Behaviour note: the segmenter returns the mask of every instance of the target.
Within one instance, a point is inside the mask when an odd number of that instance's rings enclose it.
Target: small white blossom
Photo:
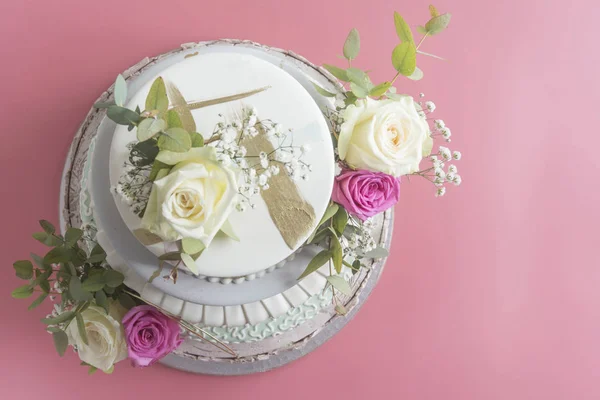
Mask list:
[[[457,174],[458,175],[455,175],[453,182],[454,185],[458,186],[460,185],[462,181],[461,176]]]
[[[273,176],[274,174],[274,176],[279,174],[280,170],[279,166],[275,165],[271,165],[269,168],[270,171]]]
[[[450,165],[448,168],[448,172],[457,173],[457,167],[454,165]]]
[[[442,129],[445,127],[445,124],[443,120],[435,120],[434,123],[436,128],[441,130]]]
[[[442,158],[447,161],[451,159],[452,158],[452,154],[450,150],[447,148],[443,146],[440,146],[439,148],[439,152]]]
[[[435,111],[436,107],[435,103],[431,101],[427,101],[425,104],[425,106],[429,112],[431,112]]]
[[[308,144],[303,144],[301,147],[301,151],[304,153],[306,153],[310,152],[311,148],[312,147]]]
[[[261,159],[260,163],[261,167],[266,169],[267,167],[268,169],[269,163],[268,159]]]
[[[450,172],[446,175],[446,179],[448,182],[452,182],[454,180],[455,176],[455,174],[451,172]]]
[[[445,139],[449,139],[451,136],[451,130],[449,128],[445,127],[440,130],[440,131],[442,135]]]
[[[445,192],[446,192],[446,188],[445,187],[441,187],[437,189],[436,193],[436,197],[439,197],[444,196]]]
[[[458,151],[454,151],[452,155],[452,158],[455,160],[460,160],[462,156],[460,152]]]

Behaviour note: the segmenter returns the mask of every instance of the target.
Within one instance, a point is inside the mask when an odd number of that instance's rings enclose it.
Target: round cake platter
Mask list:
[[[375,285],[383,270],[385,258],[374,261],[368,270],[364,268],[351,279],[352,295],[340,296],[339,300],[349,312],[344,316],[337,315],[332,305],[318,309],[317,314],[280,334],[250,343],[231,343],[230,347],[239,355],[235,358],[204,342],[187,340],[175,352],[163,359],[162,363],[171,367],[191,372],[216,375],[238,375],[264,371],[286,364],[310,352],[338,332],[356,313]],[[61,187],[60,209],[62,231],[68,226],[80,227],[93,217],[87,207],[81,207],[86,195],[85,187],[87,178],[86,165],[93,159],[94,185],[105,189],[106,199],[95,199],[94,205],[101,218],[119,218],[116,209],[111,210],[110,205],[112,201],[108,188],[108,149],[115,126],[104,116],[104,111],[92,108],[86,117],[74,139],[66,161]],[[291,52],[262,45],[254,42],[235,40],[216,40],[218,41],[183,44],[180,48],[153,58],[146,58],[123,73],[133,91],[144,83],[144,76],[151,76],[184,58],[207,52],[237,52],[254,56],[270,62],[286,71],[304,87],[323,110],[330,105],[327,100],[317,93],[312,85],[314,81],[331,92],[339,92],[341,86],[328,72]],[[295,285],[297,277],[309,261],[312,253],[310,248],[297,254],[295,261],[273,270],[259,279],[245,280],[232,284],[207,279],[203,280],[184,275],[182,281],[188,284],[187,295],[201,304],[242,304],[249,301],[258,301],[286,290]],[[114,239],[112,243],[124,243],[120,251],[129,251],[152,261],[153,254],[139,244],[127,229],[115,229],[104,233]],[[393,224],[393,211],[389,211],[373,220],[373,236],[379,245],[389,249]],[[154,292],[173,291],[172,287],[158,279],[153,282]],[[112,95],[112,86],[98,99],[103,102]],[[146,277],[140,274],[145,281],[153,271],[149,271]],[[98,193],[102,193],[102,189],[94,189]]]

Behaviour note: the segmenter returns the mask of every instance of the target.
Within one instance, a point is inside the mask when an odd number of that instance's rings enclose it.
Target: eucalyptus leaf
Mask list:
[[[31,279],[33,276],[33,264],[28,260],[20,260],[13,263],[13,267],[15,270],[17,278],[18,277],[21,279],[26,279],[24,280]]]
[[[103,249],[99,244],[96,244],[92,250],[89,257],[88,256],[87,262],[94,264],[95,263],[99,263],[103,262],[106,258],[106,254]]]
[[[189,255],[192,255],[202,251],[206,248],[203,242],[197,239],[191,238],[183,238],[182,241],[182,246],[183,252]]]
[[[158,260],[167,261],[177,261],[181,260],[181,253],[179,252],[169,252],[157,257],[160,259]]]
[[[194,260],[190,255],[183,253],[182,252],[181,257],[181,258],[186,267],[195,275],[199,275],[199,271],[195,261]]]
[[[92,297],[91,293],[84,290],[82,286],[81,282],[77,276],[72,276],[69,282],[69,293],[73,298],[75,300],[79,302],[84,302],[90,300]]]
[[[48,294],[46,293],[42,293],[37,299],[32,302],[28,308],[28,310],[31,310],[35,308],[41,304],[48,296]]]
[[[360,40],[359,33],[354,27],[349,33],[344,44],[343,49],[343,53],[345,58],[350,61],[354,59],[358,56],[360,48]]]
[[[167,95],[166,88],[164,81],[162,77],[158,77],[154,81],[146,98],[145,105],[146,112],[147,111],[157,110],[161,113],[166,113],[169,103]]]
[[[46,220],[40,220],[39,223],[42,228],[46,233],[50,234],[54,234],[55,232],[55,228],[53,224]]]
[[[346,295],[350,295],[351,293],[351,289],[347,281],[342,278],[341,276],[335,275],[331,275],[326,277],[327,280],[334,288],[338,290],[342,293]]]
[[[32,235],[33,238],[46,245],[46,246],[53,247],[58,246],[62,243],[61,239],[56,236],[57,235],[46,233],[48,232],[37,232]]]
[[[69,250],[62,247],[55,247],[46,254],[44,258],[44,262],[51,264],[55,264],[63,262],[67,262],[71,260],[72,255]]]
[[[361,265],[360,260],[356,259],[352,264],[352,269],[351,267],[352,273],[353,275],[360,271]]]
[[[11,296],[16,299],[28,298],[29,297],[33,294],[33,288],[28,285],[24,285],[19,287],[12,291]]]
[[[389,254],[388,250],[382,247],[378,247],[374,249],[369,251],[364,254],[364,257],[369,258],[383,258],[388,256]]]
[[[420,26],[416,26],[418,27],[416,28],[418,32],[425,35],[426,34],[428,34],[427,30],[424,26],[418,25]]]
[[[226,220],[221,227],[220,230],[222,232],[227,236],[232,239],[239,242],[240,240],[238,236],[236,234],[229,220]]]
[[[196,132],[192,132],[190,133],[191,141],[191,146],[194,148],[203,147],[204,145],[204,138],[200,133]]]
[[[158,142],[158,146],[160,150],[167,150],[175,152],[184,152],[188,151],[191,147],[191,140],[190,136],[188,132],[181,128],[171,128],[163,132],[159,137]]]
[[[103,308],[108,315],[109,310],[108,299],[104,291],[100,290],[95,293],[95,301],[97,305]]]
[[[165,169],[170,171],[170,170],[172,166],[164,163],[157,160],[155,160],[148,178],[150,181],[154,181],[158,179],[158,174],[159,176],[160,171],[165,170]]]
[[[331,203],[326,210],[318,225],[319,226],[323,224],[326,221],[333,217],[337,212],[340,206],[336,203]]]
[[[61,330],[61,331],[54,332],[52,335],[54,344],[57,351],[61,358],[64,354],[68,346],[68,338],[65,332]]]
[[[424,75],[422,70],[418,67],[415,67],[415,68],[414,72],[410,75],[408,77],[409,79],[414,80],[418,80],[422,79]]]
[[[95,292],[100,291],[104,288],[105,284],[105,280],[103,274],[98,274],[90,275],[87,279],[82,282],[81,286],[84,291],[91,292]]]
[[[414,39],[410,28],[403,18],[398,12],[394,12],[394,21],[397,34],[400,40],[404,42],[414,43]]]
[[[339,207],[335,215],[333,216],[332,225],[338,235],[342,235],[348,222],[349,217],[347,212],[343,207]]]
[[[115,105],[115,102],[113,101],[109,101],[107,102],[100,102],[94,103],[94,107],[99,109],[103,109],[108,108],[113,105]]]
[[[345,93],[346,97],[344,100],[344,102],[346,106],[351,105],[356,103],[357,97],[351,92],[347,92]]]
[[[358,98],[364,98],[368,96],[369,94],[369,90],[351,81],[350,86],[353,94]]]
[[[374,87],[369,91],[369,95],[373,97],[378,97],[384,95],[390,87],[391,86],[391,82],[384,82]]]
[[[165,120],[158,118],[146,118],[140,122],[138,126],[136,135],[139,142],[143,142],[154,137],[160,132],[166,128],[166,124]]]
[[[159,150],[154,140],[147,140],[145,141],[136,143],[130,151],[129,160],[133,165],[138,166],[144,166],[152,164],[158,154]]]
[[[429,9],[431,17],[437,17],[439,14],[437,10],[433,5],[429,5]]]
[[[317,231],[316,229],[315,232],[316,232],[312,238],[308,238],[311,240],[307,240],[307,243],[318,243],[326,237],[328,237],[331,232],[329,228],[329,227]]]
[[[49,282],[46,278],[46,280],[42,280],[39,284],[39,286],[43,291],[44,293],[49,294],[50,292],[50,287]]]
[[[41,320],[44,324],[49,325],[56,325],[67,321],[72,319],[75,315],[75,311],[67,311],[62,313],[55,317],[53,317],[45,318]]]
[[[77,228],[69,227],[66,232],[65,235],[65,244],[70,247],[74,246],[81,238],[83,236],[83,232],[82,230]]]
[[[116,288],[122,284],[124,280],[124,275],[120,272],[115,270],[109,269],[103,273],[103,275],[104,279],[107,286],[114,288]]]
[[[76,321],[78,329],[79,334],[84,344],[88,345],[89,343],[88,342],[87,333],[85,329],[85,324],[83,318],[79,312],[77,315],[76,313]]]
[[[346,72],[350,82],[354,83],[359,86],[363,88],[367,89],[367,93],[374,86],[371,80],[366,72],[361,70],[357,68],[352,67],[347,69]]]
[[[126,100],[127,96],[127,85],[123,77],[120,73],[116,79],[114,86],[114,94],[115,104],[119,106],[123,106]]]
[[[435,35],[441,32],[446,29],[449,24],[451,18],[451,14],[445,13],[432,18],[426,23],[425,28],[428,35]]]
[[[160,169],[156,175],[155,179],[156,181],[161,179],[165,177],[169,174],[170,170],[170,168],[162,168],[164,169]]]
[[[323,96],[328,97],[335,97],[336,95],[324,89],[315,83],[313,81],[313,85],[316,91]]]
[[[332,258],[332,254],[330,250],[323,250],[316,255],[309,263],[307,267],[303,273],[297,278],[299,280],[316,271],[328,261]]]
[[[403,42],[395,47],[392,53],[392,63],[395,69],[403,75],[407,76],[411,75],[414,71],[416,67],[416,49],[414,43],[407,42]]]
[[[38,255],[34,254],[35,253],[30,253],[30,255],[35,264],[42,269],[45,270],[51,269],[53,267],[49,264],[44,262],[43,258]]]
[[[148,282],[150,283],[154,282],[152,281],[161,275],[163,269],[163,265],[161,262],[159,266],[156,270],[155,270],[151,276],[149,277]]]
[[[335,270],[338,274],[341,273],[342,268],[343,256],[343,251],[341,245],[337,236],[333,234],[330,239],[330,249],[332,254],[331,258],[332,258],[333,265]]]
[[[118,124],[127,126],[131,124],[135,125],[140,119],[140,115],[131,110],[117,105],[112,105],[107,110],[107,117]]]
[[[166,113],[166,117],[165,117],[168,129],[169,128],[183,128],[183,125],[179,115],[173,108]]]
[[[335,77],[340,80],[345,82],[349,82],[349,79],[347,74],[345,70],[335,66],[327,64],[323,64],[323,67]]]

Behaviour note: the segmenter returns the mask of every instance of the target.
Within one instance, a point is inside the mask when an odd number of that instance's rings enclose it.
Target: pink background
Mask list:
[[[13,300],[8,293],[20,283],[14,276],[11,263],[41,249],[30,237],[41,217],[57,221],[59,185],[64,158],[76,129],[96,97],[111,84],[116,74],[143,58],[169,50],[185,42],[227,37],[245,38],[296,51],[316,63],[335,63],[348,29],[359,28],[363,49],[357,65],[370,69],[376,81],[392,77],[390,54],[396,41],[391,12],[400,11],[413,26],[428,19],[426,1],[274,1],[108,0],[4,0],[0,6],[0,46],[2,50],[0,104],[2,162],[1,207],[2,234],[0,307],[2,330],[0,376],[0,397],[64,399],[146,398],[157,399],[180,392],[196,397],[280,399],[342,398],[347,399],[596,399],[600,397],[600,272],[598,231],[600,219],[598,104],[600,90],[597,16],[600,10],[598,1],[524,1],[439,0],[435,6],[454,15],[448,32],[427,40],[422,49],[450,58],[449,62],[421,58],[425,79],[417,84],[399,80],[399,89],[414,94],[423,91],[438,104],[437,118],[443,118],[455,133],[450,148],[462,150],[464,158],[458,165],[464,182],[459,191],[452,187],[446,198],[434,199],[433,188],[417,180],[405,185],[397,210],[392,254],[380,283],[358,316],[338,335],[309,356],[283,368],[259,375],[225,378],[191,375],[159,366],[141,371],[122,364],[111,377],[98,373],[90,378],[73,353],[60,360],[39,320],[49,308],[26,312],[28,301]]]

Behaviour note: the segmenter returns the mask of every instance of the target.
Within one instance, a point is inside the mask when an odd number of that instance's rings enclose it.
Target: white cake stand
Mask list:
[[[364,269],[353,277],[351,295],[339,299],[349,311],[346,316],[337,316],[332,306],[322,310],[314,317],[283,334],[252,343],[230,344],[239,355],[236,359],[206,344],[188,340],[175,352],[162,360],[165,365],[190,372],[215,375],[238,375],[266,371],[288,363],[312,351],[339,331],[356,313],[375,285],[383,270],[385,259],[375,261],[368,270]],[[268,61],[282,68],[302,84],[322,109],[328,106],[327,101],[315,91],[311,82],[316,82],[331,92],[340,91],[340,85],[328,72],[294,53],[261,45],[253,42],[234,40],[219,40],[217,41],[185,44],[173,51],[153,58],[146,58],[123,73],[124,78],[153,73],[171,65],[187,55],[199,52],[237,51],[241,54],[250,54]],[[85,164],[91,152],[90,145],[100,130],[105,129],[106,123],[104,112],[92,108],[75,136],[65,164],[61,186],[60,212],[63,233],[67,226],[82,226],[82,212],[80,205]],[[199,284],[203,285],[200,295],[195,298],[200,304],[215,304],[224,305],[264,298],[288,289],[304,267],[296,260],[295,265],[281,268],[260,279],[240,285],[226,285],[207,281],[200,283],[190,276],[186,280],[187,284],[194,288]],[[390,247],[394,213],[390,210],[377,219],[372,233],[380,246]],[[96,160],[103,158],[101,139],[94,150]],[[112,95],[112,86],[98,100],[105,100]],[[111,213],[107,203],[94,206]],[[101,213],[103,219],[111,217]],[[106,196],[107,201],[112,201],[111,196]],[[158,289],[164,289],[158,281]],[[142,246],[145,256],[149,254]],[[126,228],[123,232],[130,233]]]

